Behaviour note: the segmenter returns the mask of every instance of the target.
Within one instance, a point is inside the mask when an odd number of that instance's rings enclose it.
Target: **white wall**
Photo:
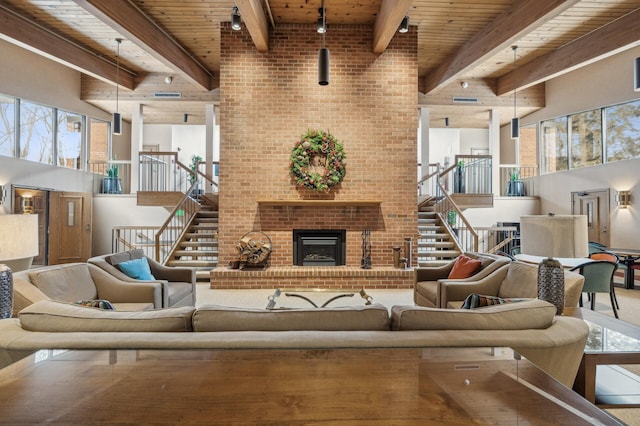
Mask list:
[[[540,199],[540,213],[570,214],[571,210],[571,192],[611,188],[610,235],[610,246],[637,248],[640,240],[640,165],[640,159],[635,159],[544,175],[536,179],[535,186]],[[633,62],[636,57],[640,57],[640,47],[637,47],[546,82],[546,107],[522,119],[521,125],[537,124],[542,120],[609,105],[640,99],[640,92],[633,91]],[[632,190],[632,206],[628,209],[618,209],[614,198],[616,190]],[[501,130],[503,144],[513,143],[507,138],[508,126]]]
[[[202,125],[172,125],[171,135],[172,151],[177,151],[179,161],[186,165],[190,164],[193,155],[198,155],[204,159],[206,155],[206,126]]]
[[[166,124],[143,124],[143,145],[158,145],[160,151],[167,152],[173,150],[172,141],[172,125]]]

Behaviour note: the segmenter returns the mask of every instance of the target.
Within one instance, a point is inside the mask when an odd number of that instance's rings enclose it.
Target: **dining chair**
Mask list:
[[[613,277],[617,267],[616,263],[604,260],[595,260],[595,261],[584,263],[571,269],[571,271],[575,271],[584,276],[584,283],[582,292],[589,294],[590,298],[591,310],[595,310],[596,293],[609,293],[612,309],[615,317],[619,318],[617,313],[616,304],[613,281]],[[579,306],[583,307],[582,296],[579,302]]]
[[[595,260],[601,260],[613,262],[617,264],[619,269],[621,265],[619,262],[619,257],[614,253],[602,250],[604,251],[596,251],[589,254],[589,258]],[[620,309],[615,292],[615,285],[612,289],[615,304],[617,309]]]

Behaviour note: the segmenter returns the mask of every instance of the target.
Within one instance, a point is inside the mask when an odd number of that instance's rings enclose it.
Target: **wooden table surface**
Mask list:
[[[121,423],[136,424],[229,424],[338,423],[342,425],[359,424],[510,424],[618,424],[615,420],[525,360],[514,360],[512,355],[500,358],[492,357],[489,348],[310,350],[236,350],[220,351],[202,350],[160,351],[156,350],[42,351],[0,370],[0,422],[7,424],[29,424],[49,422],[68,424]]]

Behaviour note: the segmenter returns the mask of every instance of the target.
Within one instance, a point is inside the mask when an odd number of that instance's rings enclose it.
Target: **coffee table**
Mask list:
[[[61,424],[323,424],[404,424],[563,424],[567,425],[620,424],[614,419],[525,360],[516,360],[512,357],[492,358],[489,348],[451,348],[399,349],[255,350],[159,350],[41,351],[0,370],[0,411],[2,424],[39,424],[50,422]]]
[[[316,308],[348,306],[352,306],[360,304],[371,305],[373,298],[367,294],[364,288],[357,290],[349,290],[319,289],[304,288],[300,289],[276,289],[272,295],[268,296],[267,310],[278,310],[306,308],[312,307]]]
[[[589,326],[589,333],[582,360],[574,385],[574,389],[589,401],[603,407],[640,407],[640,377],[624,369],[616,366],[627,364],[640,364],[640,327],[625,322],[586,308],[565,308],[564,315],[571,316],[583,319]]]

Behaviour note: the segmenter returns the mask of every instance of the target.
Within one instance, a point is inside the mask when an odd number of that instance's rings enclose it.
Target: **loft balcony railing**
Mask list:
[[[501,165],[500,166],[500,194],[504,196],[536,196],[534,177],[538,176],[538,166]]]
[[[131,194],[131,161],[127,160],[111,160],[107,161],[88,161],[88,171],[95,176],[93,191],[95,193],[120,194]]]

